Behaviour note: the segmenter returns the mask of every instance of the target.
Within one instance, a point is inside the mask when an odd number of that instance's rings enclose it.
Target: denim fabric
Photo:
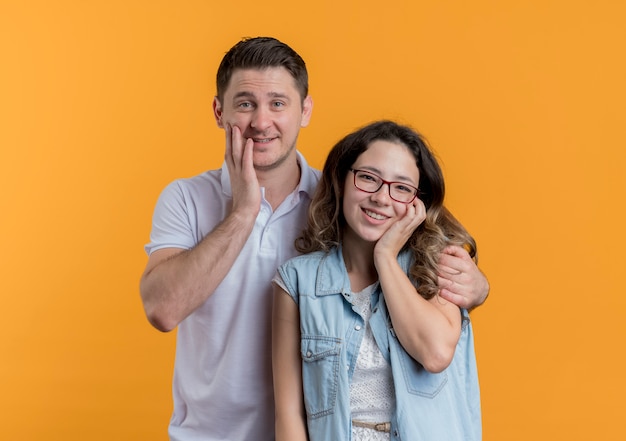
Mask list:
[[[303,388],[310,441],[349,441],[351,437],[351,425],[349,389],[365,327],[362,318],[353,308],[349,280],[340,249],[334,249],[329,253],[319,252],[292,258],[279,268],[279,272],[289,293],[299,306],[300,318]],[[379,285],[372,295],[372,314],[370,325],[376,341],[383,355],[392,367],[396,399],[396,405],[391,422],[391,439],[411,441],[479,441],[482,435],[479,386],[471,325],[467,311],[462,310],[463,322],[461,334],[452,363],[441,373],[429,373],[402,348],[394,332]],[[406,272],[409,268],[411,256],[406,252],[399,256],[398,261]]]

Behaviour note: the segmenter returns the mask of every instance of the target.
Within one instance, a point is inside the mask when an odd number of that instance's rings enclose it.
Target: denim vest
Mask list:
[[[289,293],[299,306],[303,387],[310,441],[350,441],[351,435],[350,386],[365,327],[362,319],[351,303],[350,283],[340,248],[334,248],[330,253],[318,252],[296,257],[288,261],[278,269]],[[396,400],[391,423],[391,440],[419,441],[480,441],[482,434],[479,387],[471,324],[466,310],[461,311],[463,317],[461,335],[451,364],[441,373],[429,373],[404,350],[394,332],[379,284],[371,297],[372,313],[370,324],[375,339],[383,355],[392,368]],[[407,272],[411,261],[411,254],[403,251],[398,258],[401,267]]]

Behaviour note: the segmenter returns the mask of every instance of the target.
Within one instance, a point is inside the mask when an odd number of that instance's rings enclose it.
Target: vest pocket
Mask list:
[[[335,406],[337,395],[340,360],[341,339],[323,336],[302,335],[301,340],[301,356],[303,361],[302,366],[303,386],[305,406],[309,418],[317,418],[332,413]]]
[[[403,350],[399,350],[399,358],[408,392],[417,395],[427,398],[434,398],[444,387],[448,380],[448,374],[447,369],[439,373],[431,373],[425,370],[422,365],[415,360]]]

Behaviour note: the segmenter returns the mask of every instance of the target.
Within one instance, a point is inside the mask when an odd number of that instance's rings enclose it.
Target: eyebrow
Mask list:
[[[233,98],[235,99],[242,98],[256,98],[255,94],[249,91],[241,91],[237,93],[236,93]],[[279,98],[287,100],[289,100],[289,98],[286,94],[278,92],[271,92],[266,95],[271,98]]]
[[[407,183],[413,186],[415,186],[420,183],[413,183],[413,181],[410,177],[401,175],[395,177],[390,181],[395,182],[402,182]],[[354,167],[354,168],[362,170],[369,171],[378,175],[382,177],[382,171],[379,169],[375,167],[365,165],[361,167]],[[382,178],[384,179],[388,181],[390,180],[388,179]]]

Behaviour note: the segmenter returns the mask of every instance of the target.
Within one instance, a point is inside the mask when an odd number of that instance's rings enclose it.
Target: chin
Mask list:
[[[379,241],[382,236],[381,234],[358,234],[358,237],[364,242],[374,244]]]
[[[266,155],[261,155],[257,158],[253,158],[253,165],[256,170],[265,171],[275,169],[281,166],[288,159],[288,155],[277,157]]]
[[[279,164],[275,162],[269,162],[271,163],[263,162],[257,162],[255,161],[253,165],[256,171],[269,171],[277,168]]]

